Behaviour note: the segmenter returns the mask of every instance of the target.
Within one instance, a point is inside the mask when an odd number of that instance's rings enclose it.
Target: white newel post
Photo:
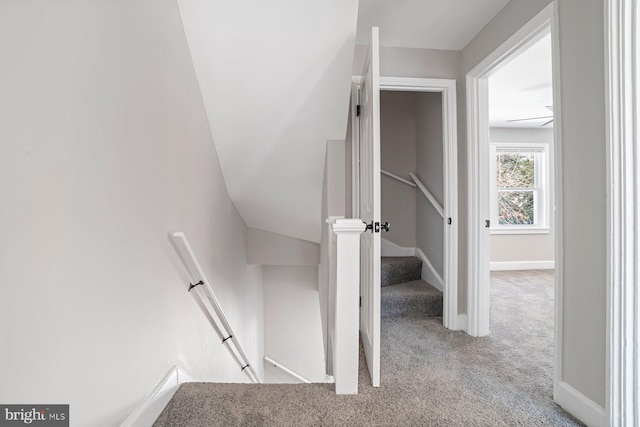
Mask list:
[[[337,394],[357,394],[358,390],[359,336],[359,298],[360,276],[360,235],[365,229],[365,224],[359,219],[334,219],[332,223],[332,228],[336,235],[336,273],[335,306],[335,324],[333,362],[333,370],[335,381],[335,389]]]

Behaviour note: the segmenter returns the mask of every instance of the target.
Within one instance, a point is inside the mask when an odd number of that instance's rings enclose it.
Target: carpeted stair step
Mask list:
[[[410,256],[408,257],[381,257],[381,286],[388,286],[400,283],[412,281],[421,279],[422,261],[415,257]]]
[[[415,280],[407,282],[396,284],[382,288],[381,293],[381,318],[418,318],[442,316],[443,310],[443,293],[423,280]]]

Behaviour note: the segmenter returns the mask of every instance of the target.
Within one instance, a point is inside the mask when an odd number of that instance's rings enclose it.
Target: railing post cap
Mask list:
[[[331,225],[336,223],[337,220],[340,220],[346,218],[343,216],[329,216],[325,221],[326,223]]]
[[[365,223],[360,219],[336,219],[332,226],[333,231],[337,234],[354,233],[358,234],[363,232],[366,228]]]

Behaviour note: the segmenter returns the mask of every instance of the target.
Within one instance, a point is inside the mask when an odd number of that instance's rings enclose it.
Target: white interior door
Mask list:
[[[363,221],[373,226],[364,232],[361,239],[361,297],[360,330],[367,363],[373,386],[377,388],[380,384],[380,256],[380,223],[381,219],[380,196],[380,112],[378,27],[373,27],[371,39],[363,72],[363,78],[361,83],[359,132],[360,156],[360,215]]]

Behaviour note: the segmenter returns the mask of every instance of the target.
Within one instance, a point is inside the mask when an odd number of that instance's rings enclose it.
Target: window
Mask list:
[[[549,198],[547,169],[548,159],[548,144],[522,144],[492,143],[491,148],[491,230],[491,234],[516,234],[549,233]]]

